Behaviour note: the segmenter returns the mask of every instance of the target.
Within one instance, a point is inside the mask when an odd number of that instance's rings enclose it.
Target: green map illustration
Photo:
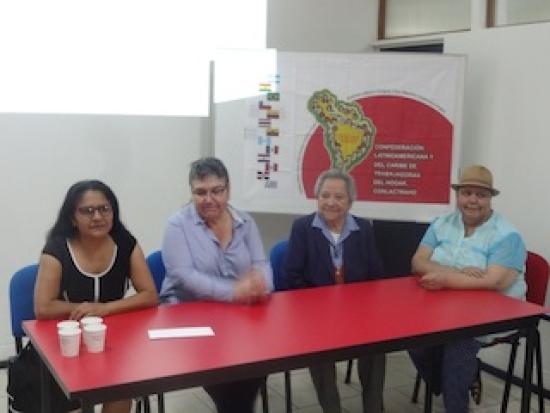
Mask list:
[[[314,92],[308,101],[308,110],[312,113],[323,129],[324,145],[328,152],[331,163],[331,168],[338,169],[349,172],[366,158],[372,149],[376,132],[376,128],[371,120],[365,116],[362,109],[357,103],[338,100],[336,95],[327,89]]]

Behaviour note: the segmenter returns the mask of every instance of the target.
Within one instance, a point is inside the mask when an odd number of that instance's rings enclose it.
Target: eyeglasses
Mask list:
[[[88,206],[80,207],[77,209],[80,214],[89,218],[90,218],[94,217],[96,212],[98,212],[100,216],[102,216],[103,217],[112,213],[112,208],[110,205],[104,204],[106,205],[92,206]]]
[[[200,198],[205,198],[209,195],[212,197],[218,197],[224,194],[227,188],[226,186],[219,186],[211,189],[201,188],[197,188],[193,190],[192,189],[193,196],[194,195]]]

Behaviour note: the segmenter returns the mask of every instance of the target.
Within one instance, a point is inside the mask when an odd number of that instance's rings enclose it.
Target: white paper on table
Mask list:
[[[148,331],[148,335],[150,339],[177,338],[201,337],[208,336],[214,336],[214,330],[210,327],[181,327],[179,328],[153,329]]]

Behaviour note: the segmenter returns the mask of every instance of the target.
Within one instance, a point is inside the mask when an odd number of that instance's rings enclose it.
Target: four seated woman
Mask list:
[[[48,234],[46,243],[39,261],[39,267],[35,290],[35,314],[38,319],[68,318],[78,320],[86,316],[103,316],[156,305],[158,301],[157,292],[142,251],[136,240],[126,229],[120,220],[118,202],[112,190],[102,182],[94,180],[76,182],[67,192],[56,221]],[[131,400],[104,403],[103,413],[130,412]],[[130,281],[136,293],[125,298]]]
[[[518,231],[499,214],[491,209],[491,199],[500,192],[494,188],[492,174],[487,168],[476,164],[465,169],[458,184],[451,185],[457,194],[457,211],[435,219],[426,232],[412,260],[413,271],[421,276],[418,281],[422,287],[432,290],[447,288],[452,289],[495,289],[506,295],[521,299],[525,299],[526,287],[524,276],[524,266],[526,259],[526,248]],[[421,376],[431,383],[434,393],[442,392],[446,411],[452,413],[464,413],[468,411],[468,391],[478,368],[476,355],[481,346],[479,339],[470,338],[452,342],[440,346],[410,350],[410,354]],[[438,316],[427,314],[427,317]]]
[[[303,288],[354,282],[376,279],[383,276],[381,261],[376,248],[372,230],[370,224],[367,220],[351,215],[349,211],[356,195],[355,183],[351,176],[339,170],[329,170],[319,176],[315,188],[318,210],[314,213],[296,220],[292,227],[284,268],[287,285],[291,288]],[[382,413],[382,398],[385,375],[385,354],[362,356],[358,361],[358,368],[362,389],[363,411]],[[336,385],[335,363],[310,366],[310,373],[322,408],[325,413],[341,413],[340,399]]]
[[[222,162],[215,158],[210,157],[197,160],[190,165],[189,182],[193,200],[170,218],[165,233],[162,249],[162,255],[166,270],[166,275],[161,292],[161,300],[166,303],[171,303],[195,300],[212,300],[245,304],[252,304],[266,299],[273,288],[271,268],[265,256],[259,232],[253,219],[249,214],[237,210],[229,205],[230,186],[228,173]],[[255,399],[264,378],[258,378],[208,386],[204,388],[211,397],[220,413],[252,413]]]

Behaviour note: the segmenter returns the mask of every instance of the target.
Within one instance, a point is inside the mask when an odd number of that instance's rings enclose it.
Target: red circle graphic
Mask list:
[[[449,202],[453,127],[450,121],[432,106],[412,98],[398,95],[374,95],[360,98],[354,101],[361,106],[366,117],[370,118],[376,128],[376,132],[372,149],[363,161],[350,171],[356,182],[359,201],[422,203],[438,203],[445,204]],[[301,166],[302,184],[307,198],[314,198],[314,184],[320,173],[331,167],[328,153],[323,142],[323,127],[317,126],[306,140]]]

